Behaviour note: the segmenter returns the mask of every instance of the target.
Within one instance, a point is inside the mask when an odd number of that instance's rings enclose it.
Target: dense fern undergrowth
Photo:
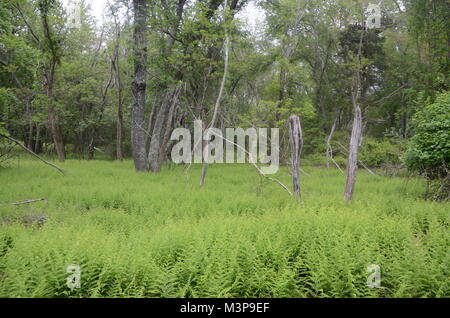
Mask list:
[[[344,176],[336,169],[304,167],[302,178],[302,201],[296,202],[278,185],[264,181],[251,167],[244,165],[211,165],[204,188],[198,187],[199,167],[194,165],[184,174],[181,167],[166,167],[159,175],[134,173],[132,162],[83,161],[69,160],[62,165],[68,172],[66,177],[34,160],[21,160],[19,165],[0,170],[0,297],[450,297],[450,210],[448,204],[420,200],[424,187],[422,180],[375,176],[359,170],[354,201],[348,204],[342,202]],[[81,266],[81,288],[69,289],[66,284],[67,268],[71,263]],[[376,263],[381,269],[381,288],[367,288],[367,266]],[[9,203],[45,197],[46,201],[14,206]],[[277,176],[290,185],[288,170],[282,168]]]

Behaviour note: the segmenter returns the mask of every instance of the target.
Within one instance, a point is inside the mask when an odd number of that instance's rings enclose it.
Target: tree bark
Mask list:
[[[148,124],[149,128],[147,133],[152,135],[150,137],[150,142],[147,160],[147,165],[149,170],[154,173],[158,173],[160,171],[166,152],[166,147],[170,137],[171,128],[173,120],[173,115],[174,109],[178,101],[179,96],[181,92],[181,85],[176,85],[178,86],[168,88],[164,87],[165,93],[158,111],[157,114],[154,106],[151,113]],[[170,55],[172,51],[182,18],[183,13],[186,0],[178,0],[175,14],[167,32],[168,36],[165,49],[165,54]],[[171,9],[166,0],[161,1],[168,17],[172,17]],[[175,77],[178,80],[182,80],[183,75],[178,71]],[[152,127],[152,119],[156,113],[156,118]]]
[[[156,173],[160,172],[160,154],[162,142],[164,123],[169,120],[170,110],[176,103],[178,98],[179,90],[177,85],[177,87],[170,89],[165,95],[162,103],[158,111],[157,116],[155,120],[151,137],[150,145],[148,155],[148,168],[151,172]]]
[[[134,65],[134,77],[132,85],[132,90],[134,101],[132,111],[131,135],[132,153],[136,171],[143,172],[147,170],[147,160],[145,144],[145,125],[144,121],[146,84],[147,62],[147,0],[133,0],[134,20],[134,41],[133,45]]]
[[[358,103],[354,110],[354,117],[348,157],[347,164],[347,173],[345,189],[344,197],[344,201],[350,201],[352,198],[356,181],[356,172],[358,160],[358,154],[359,142],[361,138],[362,126],[362,118],[361,109]]]
[[[299,117],[295,115],[291,115],[289,119],[289,137],[291,148],[291,154],[292,176],[292,183],[293,187],[292,194],[298,198],[301,196],[300,191],[300,156],[303,145],[303,139],[301,126]]]
[[[168,115],[166,121],[166,125],[164,135],[162,139],[162,141],[159,154],[159,166],[161,167],[164,162],[164,161],[166,154],[167,147],[170,137],[172,130],[172,126],[175,108],[178,103],[178,99],[181,92],[181,85],[178,85],[175,89],[174,95],[173,95],[172,99],[172,103],[170,107]]]

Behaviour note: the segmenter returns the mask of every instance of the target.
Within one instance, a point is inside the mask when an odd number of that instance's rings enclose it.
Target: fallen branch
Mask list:
[[[248,156],[249,162],[258,172],[261,176],[273,182],[277,183],[284,189],[289,193],[289,195],[293,196],[292,192],[280,181],[278,179],[267,176],[250,158],[251,155],[246,149],[239,145],[229,140],[224,137],[219,135],[214,135],[216,136],[220,138],[221,138],[227,142],[236,146],[240,149],[244,151]]]
[[[1,134],[0,133],[0,137],[6,138],[7,139],[13,142],[21,147],[26,151],[32,155],[36,157],[43,162],[48,165],[56,169],[62,173],[63,174],[65,174],[65,170],[47,161],[29,149],[17,140],[11,137]]]
[[[12,203],[10,204],[13,205],[19,205],[32,203],[37,202],[46,201],[46,199],[37,199],[35,200],[28,200],[20,202]]]

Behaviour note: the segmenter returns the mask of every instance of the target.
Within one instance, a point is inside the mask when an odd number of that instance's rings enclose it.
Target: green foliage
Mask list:
[[[372,167],[379,167],[383,165],[401,165],[401,157],[403,153],[402,144],[400,143],[395,143],[388,139],[376,139],[369,137],[364,137],[359,158],[365,165]]]
[[[438,95],[435,103],[425,106],[424,109],[418,112],[414,120],[416,132],[415,136],[413,137],[405,158],[405,162],[408,168],[415,171],[425,172],[430,178],[438,178],[447,174],[450,164],[450,92],[448,91]]]
[[[188,180],[181,176],[181,168],[166,169],[159,175],[129,174],[133,164],[130,160],[124,163],[97,161],[88,162],[69,160],[62,164],[69,174],[63,176],[34,160],[21,160],[21,167],[0,170],[0,178],[9,180],[8,189],[0,188],[0,203],[16,202],[27,198],[44,197],[49,201],[26,206],[0,205],[0,297],[450,297],[448,244],[450,221],[446,205],[416,200],[417,195],[424,189],[423,181],[367,175],[363,170],[358,175],[358,193],[350,206],[341,201],[342,175],[335,169],[304,168],[309,175],[302,175],[304,201],[300,203],[290,199],[278,185],[270,183],[255,191],[259,176],[248,165],[213,165],[208,172],[208,187],[196,187],[200,167],[195,165],[189,171]],[[81,265],[81,288],[71,291],[66,285],[68,264]],[[367,268],[371,263],[381,266],[381,289],[366,287]],[[29,214],[47,216],[48,221],[42,226],[24,226],[20,220]],[[283,168],[277,176],[287,184],[291,176]]]

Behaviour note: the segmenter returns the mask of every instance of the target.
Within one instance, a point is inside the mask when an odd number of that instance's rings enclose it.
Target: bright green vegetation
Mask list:
[[[360,170],[354,199],[349,205],[342,202],[343,175],[334,169],[304,167],[308,175],[302,175],[303,200],[297,203],[277,185],[263,181],[249,165],[214,165],[210,167],[206,186],[198,187],[199,167],[193,165],[186,175],[180,167],[165,167],[161,174],[134,174],[132,162],[82,161],[69,160],[62,164],[69,172],[64,176],[37,161],[21,159],[20,166],[0,170],[1,185],[0,193],[0,297],[450,297],[450,257],[449,204],[418,200],[425,189],[423,180],[374,176]],[[72,291],[66,287],[67,267],[78,263],[81,267],[81,288]],[[381,289],[371,289],[366,286],[367,268],[371,263],[381,266]],[[48,221],[42,226],[24,226],[23,220],[31,216],[47,216]],[[16,206],[7,203],[44,197],[49,201]],[[289,185],[290,177],[285,169],[277,176]]]

